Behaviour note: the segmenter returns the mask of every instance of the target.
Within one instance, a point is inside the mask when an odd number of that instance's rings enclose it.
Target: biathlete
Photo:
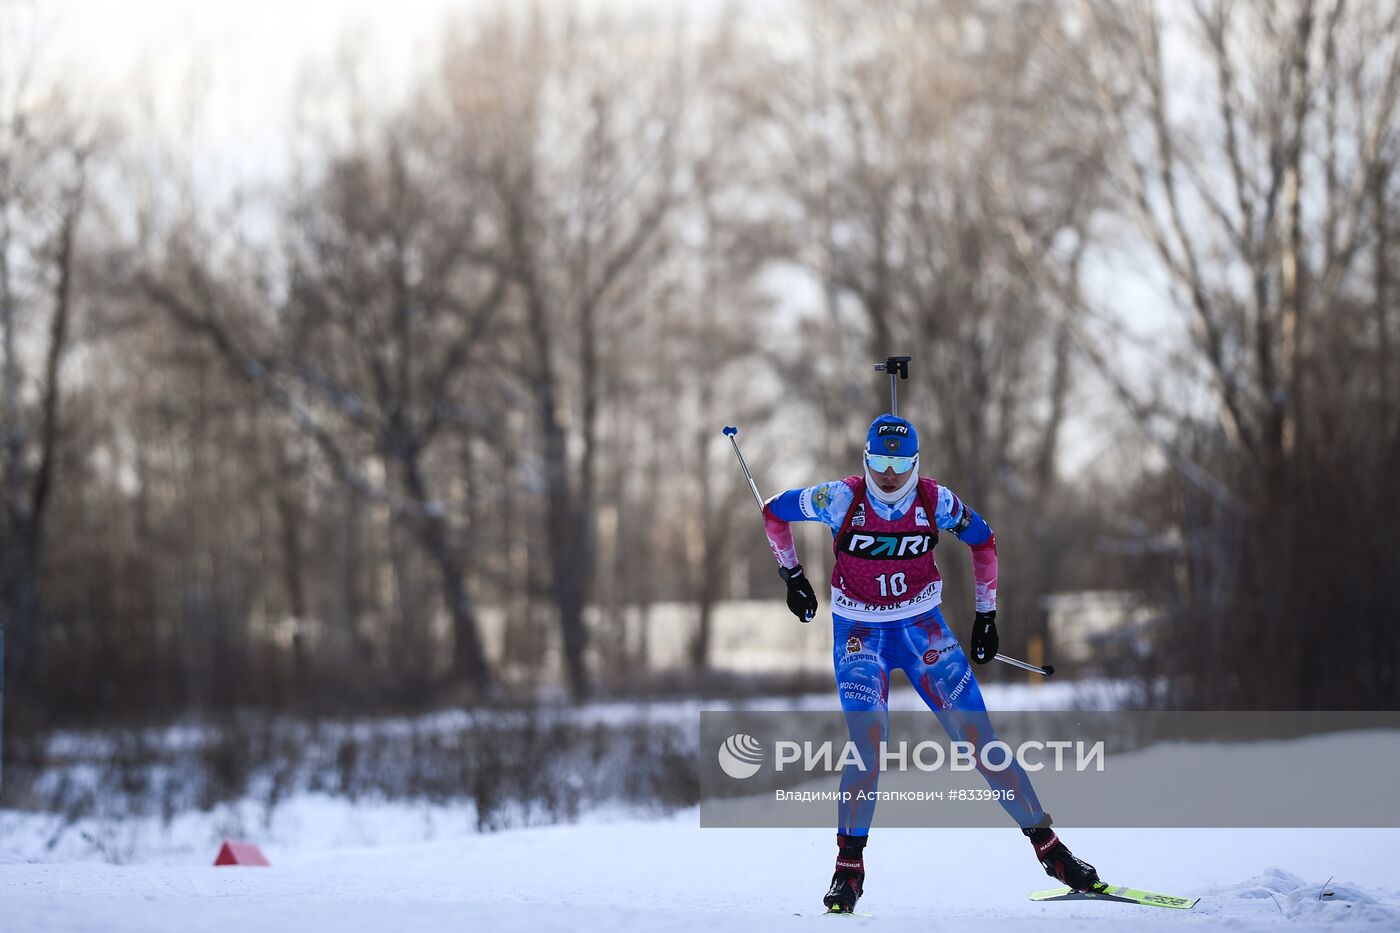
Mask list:
[[[997,654],[996,608],[998,563],[994,536],[987,522],[948,488],[919,475],[919,444],[913,424],[893,415],[881,415],[868,428],[864,474],[781,493],[765,502],[766,533],[788,590],[787,605],[803,622],[813,618],[819,603],[798,559],[789,523],[820,520],[831,529],[836,558],[831,580],[833,656],[838,691],[852,737],[866,761],[876,760],[872,747],[887,736],[889,676],[900,668],[955,741],[972,742],[978,767],[1004,808],[1030,840],[1046,873],[1078,891],[1089,890],[1099,879],[1094,867],[1074,856],[1058,838],[1023,768],[1014,760],[1001,772],[982,767],[982,746],[996,739],[972,666],[940,612],[942,581],[933,553],[940,532],[949,532],[971,548],[976,588],[976,611],[970,644],[973,661],[985,665]],[[856,795],[856,790],[875,791],[879,767],[864,771],[852,763],[842,774],[843,803],[839,805],[836,868],[823,902],[831,912],[850,912],[863,892],[865,873],[863,858],[874,810],[874,794]]]

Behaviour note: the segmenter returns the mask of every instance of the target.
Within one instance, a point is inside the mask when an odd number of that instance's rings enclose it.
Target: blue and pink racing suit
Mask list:
[[[970,742],[977,751],[978,768],[1008,814],[1023,828],[1041,824],[1045,815],[1024,768],[1014,761],[1000,772],[982,768],[981,748],[997,739],[969,661],[939,610],[942,582],[931,554],[939,531],[950,532],[972,549],[978,611],[996,609],[997,561],[994,536],[988,524],[948,488],[925,478],[893,506],[865,493],[865,480],[854,477],[781,493],[765,503],[766,531],[775,556],[784,568],[799,564],[789,522],[821,521],[831,529],[838,560],[832,576],[833,656],[838,691],[850,734],[863,761],[876,764],[867,770],[848,764],[842,775],[843,802],[839,804],[838,833],[867,836],[874,814],[880,744],[888,737],[888,698],[890,671],[902,668],[924,703],[934,712],[952,740]]]

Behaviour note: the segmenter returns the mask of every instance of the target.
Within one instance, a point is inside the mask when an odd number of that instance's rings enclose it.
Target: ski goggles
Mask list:
[[[902,474],[913,468],[918,456],[889,456],[866,453],[865,462],[873,473],[882,473],[889,469],[893,469],[896,474]]]

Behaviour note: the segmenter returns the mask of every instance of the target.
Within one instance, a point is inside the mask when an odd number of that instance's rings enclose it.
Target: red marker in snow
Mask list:
[[[270,863],[256,844],[225,839],[214,862],[214,866],[253,866],[270,867]]]

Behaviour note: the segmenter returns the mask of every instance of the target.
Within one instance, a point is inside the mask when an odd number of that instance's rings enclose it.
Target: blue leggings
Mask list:
[[[1021,828],[1038,825],[1045,815],[1024,768],[1014,761],[1000,772],[982,767],[981,748],[996,739],[980,689],[966,655],[946,624],[938,606],[926,613],[900,622],[870,625],[834,615],[833,657],[838,690],[851,738],[864,762],[874,762],[867,771],[848,763],[842,774],[843,801],[837,805],[839,833],[861,836],[868,834],[875,806],[874,798],[858,799],[855,792],[877,790],[880,758],[877,744],[888,739],[888,695],[890,670],[903,669],[924,703],[934,712],[952,740],[970,742],[977,751],[977,768],[993,790],[1010,791],[998,801]]]

